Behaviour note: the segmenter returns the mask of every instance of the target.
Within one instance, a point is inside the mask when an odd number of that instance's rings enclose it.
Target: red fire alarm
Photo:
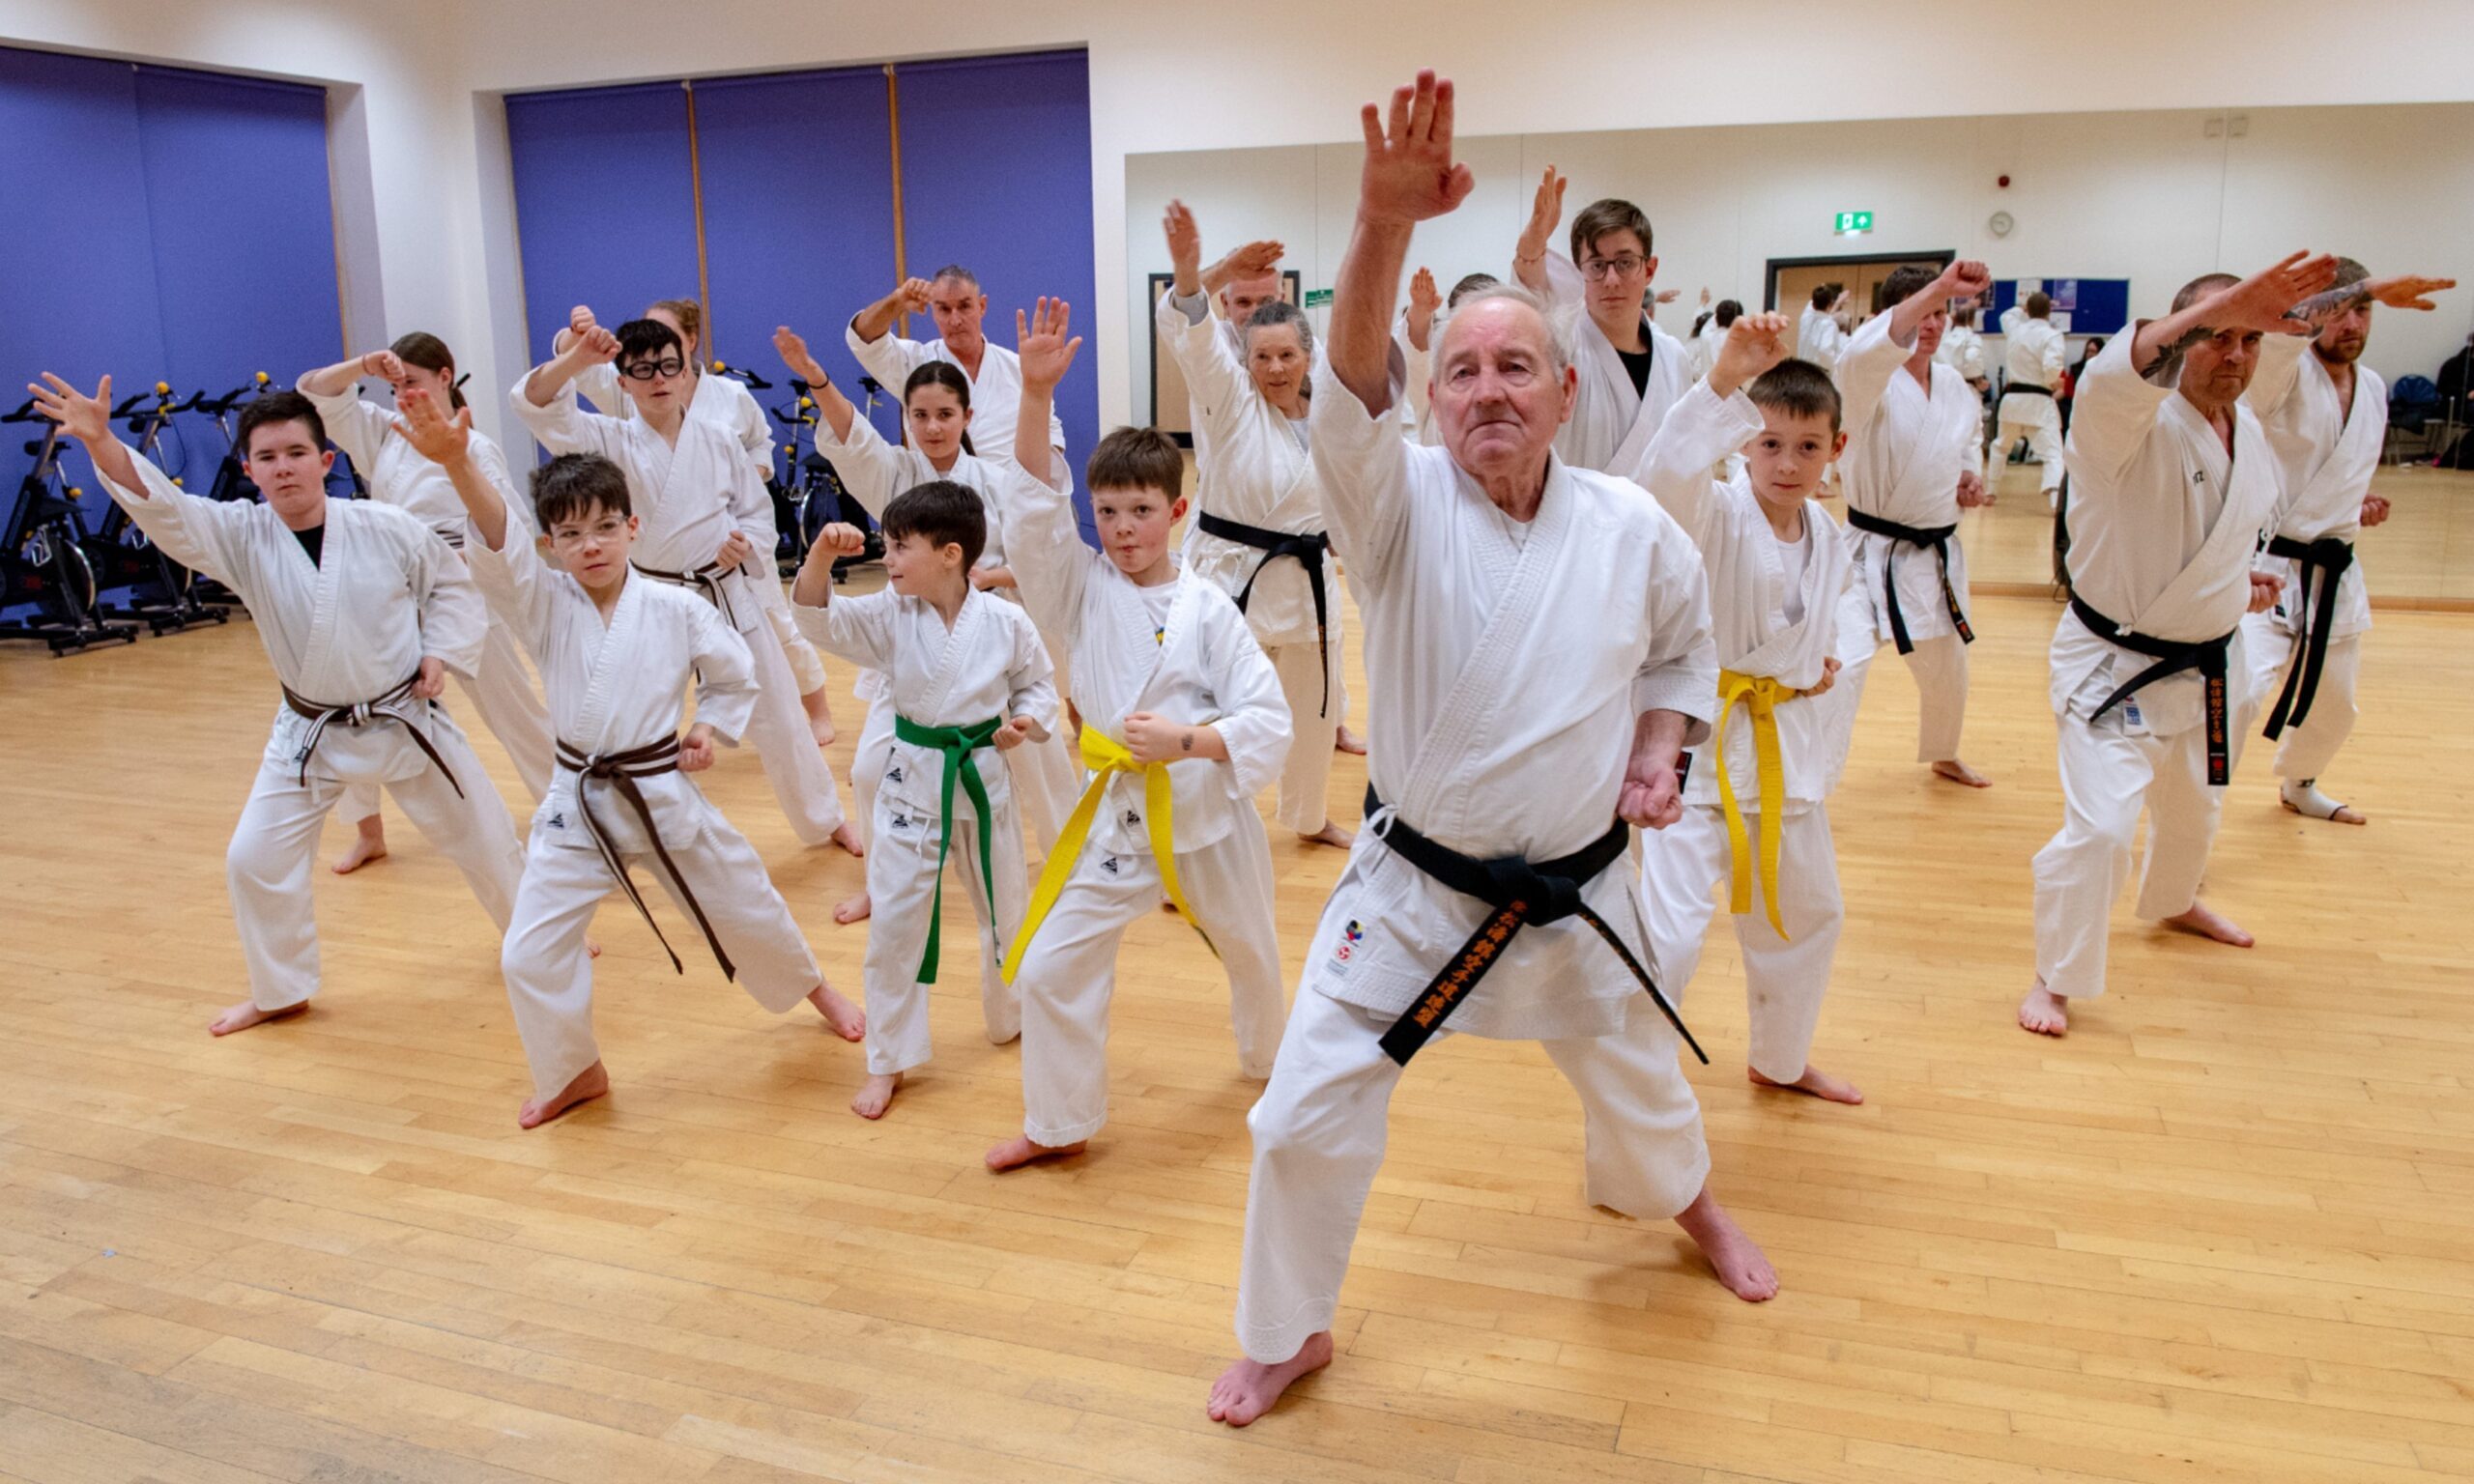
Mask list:
[[[1998,177],[1998,187],[2006,188],[2010,184],[2010,178],[2006,173]]]

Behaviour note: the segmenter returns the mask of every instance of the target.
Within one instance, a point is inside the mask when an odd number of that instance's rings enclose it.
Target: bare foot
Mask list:
[[[2196,899],[2185,913],[2160,920],[2164,926],[2198,934],[2228,945],[2245,948],[2254,946],[2254,938],[2229,920]]]
[[[1851,1083],[1830,1075],[1807,1063],[1801,1075],[1795,1080],[1784,1082],[1772,1079],[1754,1069],[1747,1068],[1747,1077],[1756,1086],[1802,1092],[1827,1100],[1853,1105],[1860,1104],[1864,1101],[1862,1093]]]
[[[1930,767],[1935,776],[1976,788],[1990,788],[1992,781],[1986,776],[1960,759],[1952,758],[1934,762]]]
[[[1335,747],[1337,752],[1356,756],[1365,756],[1368,750],[1364,737],[1345,726],[1336,728]]]
[[[1309,834],[1301,833],[1300,838],[1302,842],[1311,844],[1323,844],[1344,849],[1351,848],[1355,834],[1328,820],[1320,831]]]
[[[2039,979],[2024,998],[2018,1010],[2018,1022],[2025,1029],[2037,1034],[2057,1038],[2064,1036],[2069,1028],[2066,1000],[2051,991]]]
[[[1270,1411],[1291,1384],[1330,1364],[1334,1346],[1329,1330],[1310,1335],[1294,1356],[1272,1366],[1242,1357],[1231,1364],[1213,1384],[1207,1409],[1210,1418],[1242,1428]]]
[[[2367,816],[2318,790],[2315,779],[2298,782],[2288,781],[2280,785],[2280,802],[2286,810],[2307,817],[2355,825],[2367,825]]]
[[[860,1117],[873,1120],[881,1118],[889,1106],[895,1092],[903,1083],[903,1074],[899,1072],[890,1074],[870,1074],[850,1101],[851,1110]]]
[[[991,1149],[985,1156],[987,1166],[992,1172],[1005,1172],[1038,1160],[1062,1157],[1082,1153],[1087,1147],[1087,1141],[1078,1141],[1066,1146],[1043,1146],[1032,1141],[1026,1136],[1018,1136]]]
[[[603,950],[597,942],[588,938],[586,944],[590,958],[597,959],[602,954]]]
[[[1689,1206],[1676,1216],[1676,1222],[1695,1242],[1724,1286],[1746,1302],[1764,1302],[1777,1295],[1779,1284],[1775,1270],[1760,1249],[1717,1203],[1705,1185]]]
[[[388,853],[384,835],[383,816],[374,814],[358,821],[355,840],[345,852],[332,863],[331,869],[336,875],[349,874],[361,867],[386,857]]]
[[[847,925],[867,919],[872,914],[872,899],[869,892],[863,891],[846,899],[834,908],[833,919],[839,925]]]
[[[820,748],[829,745],[836,739],[837,729],[830,712],[828,687],[820,686],[817,689],[802,696],[801,703],[809,722],[815,742]]]
[[[807,996],[807,1001],[817,1009],[834,1032],[848,1042],[857,1042],[864,1039],[866,1022],[864,1013],[828,985],[820,983]]]
[[[851,856],[864,858],[866,849],[854,826],[847,820],[837,827],[829,838],[830,842],[839,847]]]
[[[555,1119],[580,1104],[606,1095],[611,1087],[603,1062],[596,1060],[552,1098],[530,1099],[523,1104],[519,1113],[519,1127],[530,1129]]]
[[[307,1011],[310,1002],[306,1001],[273,1011],[262,1011],[251,1002],[245,1001],[224,1010],[210,1025],[211,1034],[218,1038],[272,1021],[293,1017]]]

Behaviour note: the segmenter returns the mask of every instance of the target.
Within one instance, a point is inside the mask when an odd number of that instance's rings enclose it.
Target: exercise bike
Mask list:
[[[207,496],[218,501],[257,500],[261,494],[245,473],[230,420],[235,408],[244,399],[265,394],[271,387],[271,378],[264,371],[255,372],[250,382],[225,395],[197,403],[196,410],[210,418],[225,444]]]
[[[794,394],[794,402],[773,410],[772,416],[789,430],[783,449],[785,473],[782,481],[791,514],[782,527],[787,534],[795,532],[796,548],[787,558],[793,571],[822,527],[837,520],[853,525],[865,534],[865,544],[860,554],[837,558],[831,571],[836,582],[845,581],[849,568],[883,557],[883,539],[863,506],[849,493],[830,461],[814,449],[819,417],[810,384],[794,377],[789,384]],[[869,378],[861,378],[872,408],[881,385]],[[801,437],[807,438],[811,451],[800,453]]]
[[[110,617],[143,622],[158,635],[199,624],[227,622],[229,612],[202,601],[193,574],[156,545],[116,501],[84,545],[102,590],[127,589],[122,602],[103,608]],[[140,457],[162,465],[158,449],[173,414],[197,409],[203,393],[194,393],[185,402],[176,402],[169,385],[158,382],[153,393],[133,396],[115,409],[112,415],[128,424]],[[180,476],[171,476],[176,487],[185,483]]]
[[[97,605],[99,590],[96,574],[84,550],[76,502],[81,491],[62,484],[59,469],[59,426],[37,413],[32,400],[0,418],[0,424],[43,422],[44,436],[24,445],[37,461],[22,479],[0,530],[0,608],[32,605],[36,614],[0,621],[0,638],[45,642],[53,655],[75,653],[99,644],[135,642],[138,625],[101,617]]]

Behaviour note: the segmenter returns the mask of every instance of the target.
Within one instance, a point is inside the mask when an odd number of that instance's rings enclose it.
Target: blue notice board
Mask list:
[[[1979,327],[1987,332],[1999,332],[1999,316],[2019,300],[2022,283],[2040,288],[2051,298],[2056,323],[2072,335],[2111,335],[2122,329],[2128,322],[2129,279],[2057,278],[1997,279],[1993,285],[1991,321]]]

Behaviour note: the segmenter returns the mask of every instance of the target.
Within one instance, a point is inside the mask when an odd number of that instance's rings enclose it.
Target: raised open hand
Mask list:
[[[2411,275],[2400,275],[2367,282],[2364,287],[2369,296],[2378,303],[2392,307],[2429,311],[2436,307],[2427,296],[2456,287],[2455,279]]]
[[[55,374],[43,372],[41,385],[27,384],[37,409],[43,416],[58,424],[64,435],[90,443],[112,439],[110,417],[112,382],[108,374],[101,377],[93,397],[86,396]]]
[[[1550,163],[1545,169],[1533,198],[1532,210],[1519,240],[1518,256],[1525,261],[1537,259],[1545,252],[1563,214],[1563,200],[1568,182]]]
[[[1081,341],[1080,336],[1069,338],[1070,307],[1066,300],[1041,297],[1029,317],[1018,310],[1018,357],[1025,387],[1052,390],[1069,369]]]
[[[1171,199],[1165,211],[1163,220],[1164,235],[1170,254],[1172,266],[1181,277],[1199,274],[1202,248],[1198,226],[1191,210],[1180,200]]]
[[[1475,185],[1469,169],[1453,158],[1453,85],[1428,70],[1419,71],[1414,84],[1394,90],[1387,118],[1372,102],[1362,107],[1361,120],[1366,150],[1361,177],[1360,215],[1369,219],[1405,225],[1442,215],[1458,207]]]
[[[465,455],[472,427],[470,408],[457,410],[450,419],[433,395],[419,388],[408,388],[398,395],[394,428],[415,450],[433,463],[447,466]]]
[[[2287,317],[2289,310],[2333,284],[2337,265],[2334,256],[2295,252],[2269,268],[2217,293],[2202,301],[2201,323],[2215,331],[2232,330],[2276,333],[2308,333],[2308,323]]]
[[[823,385],[829,378],[813,357],[803,336],[787,327],[777,327],[773,336],[773,344],[784,364],[796,376],[814,385]]]

